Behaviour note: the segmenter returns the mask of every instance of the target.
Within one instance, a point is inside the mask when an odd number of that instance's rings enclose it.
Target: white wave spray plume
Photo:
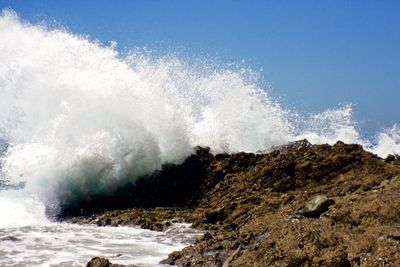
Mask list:
[[[12,11],[4,11],[0,18],[0,137],[9,146],[2,157],[2,175],[13,182],[27,181],[24,193],[39,196],[47,204],[60,202],[71,203],[89,199],[97,195],[112,194],[118,188],[142,175],[158,169],[166,162],[179,162],[191,153],[195,145],[210,146],[214,152],[259,151],[300,138],[306,138],[315,143],[333,143],[340,139],[346,142],[368,143],[360,138],[352,118],[351,105],[312,116],[301,128],[295,128],[291,122],[290,115],[259,86],[256,73],[244,68],[229,69],[198,63],[191,64],[171,55],[155,58],[142,53],[132,53],[125,57],[119,55],[114,46],[105,47],[89,39],[60,30],[22,22]],[[397,147],[394,152],[399,153],[399,132],[395,129],[392,134],[384,134],[378,138],[386,145],[391,139]],[[379,154],[385,151],[374,148]]]
[[[370,151],[374,153],[383,156],[385,156],[389,154],[395,155],[399,155],[400,157],[400,125],[396,124],[394,126],[378,134],[377,139],[377,146],[371,147]]]
[[[98,194],[110,194],[129,180],[158,169],[164,162],[175,162],[185,159],[195,145],[209,145],[216,151],[252,151],[287,142],[290,138],[290,127],[283,110],[255,85],[244,70],[235,71],[204,68],[197,68],[186,63],[173,56],[169,56],[153,59],[142,53],[132,54],[122,59],[112,47],[104,47],[83,37],[74,35],[61,30],[52,30],[22,22],[14,13],[7,11],[0,17],[0,108],[0,137],[10,145],[2,160],[2,171],[4,176],[13,181],[27,181],[25,191],[35,192],[51,201],[56,200],[64,202],[89,198]]]

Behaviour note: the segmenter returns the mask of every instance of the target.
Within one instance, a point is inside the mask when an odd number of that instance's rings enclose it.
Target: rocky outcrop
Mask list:
[[[127,209],[107,212],[74,220],[95,223],[99,225],[140,224],[147,228],[161,230],[174,221],[190,221],[194,227],[204,230],[204,235],[191,246],[171,254],[163,263],[181,266],[400,266],[400,162],[398,157],[389,157],[385,160],[365,151],[358,145],[347,145],[340,142],[334,145],[311,145],[306,140],[277,148],[272,152],[264,154],[240,153],[211,155],[207,149],[197,148],[197,153],[182,165],[168,166],[174,170],[165,172],[169,183],[166,188],[150,189],[161,190],[160,197],[152,202],[153,207]],[[164,171],[154,174],[138,184],[141,190],[155,186],[163,179]],[[162,198],[168,191],[174,196],[183,195],[175,203],[169,196],[164,204]],[[146,198],[130,203],[145,203]],[[156,210],[155,206],[165,206]],[[173,208],[168,208],[173,201]],[[173,177],[177,174],[175,183]]]

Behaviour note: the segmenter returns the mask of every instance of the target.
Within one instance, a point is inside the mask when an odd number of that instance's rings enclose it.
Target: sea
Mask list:
[[[375,134],[370,138],[363,137],[354,118],[352,104],[343,105],[314,114],[307,114],[285,107],[270,95],[260,73],[240,64],[217,64],[211,60],[182,58],[173,53],[156,56],[146,49],[134,49],[122,54],[117,50],[115,41],[105,45],[89,37],[41,24],[32,24],[21,19],[14,12],[7,10],[0,14],[0,266],[83,266],[94,256],[105,256],[115,263],[155,266],[170,253],[191,244],[198,233],[185,224],[177,224],[165,232],[155,232],[132,227],[98,227],[55,222],[51,217],[60,205],[67,206],[106,195],[113,195],[118,188],[158,169],[165,163],[183,161],[197,145],[211,147],[212,152],[264,152],[288,142],[306,138],[313,144],[343,142],[361,144],[367,150],[382,157],[392,154],[400,154],[400,125],[396,124]]]

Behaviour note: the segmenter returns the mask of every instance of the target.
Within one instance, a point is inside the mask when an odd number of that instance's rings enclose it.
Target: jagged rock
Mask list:
[[[330,199],[324,195],[318,195],[306,203],[303,209],[297,213],[306,217],[315,218],[319,218],[322,213],[326,212],[329,208],[334,202],[334,200]]]

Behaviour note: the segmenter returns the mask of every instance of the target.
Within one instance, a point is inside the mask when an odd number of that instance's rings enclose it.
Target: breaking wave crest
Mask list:
[[[114,43],[110,46],[104,46],[83,36],[75,35],[59,29],[49,29],[42,25],[33,25],[21,21],[13,12],[5,11],[0,18],[0,126],[1,166],[2,179],[16,183],[25,182],[24,194],[41,198],[46,205],[87,200],[98,195],[111,194],[118,188],[142,175],[158,169],[166,162],[179,162],[186,158],[196,145],[210,146],[214,152],[261,151],[298,139],[306,138],[313,143],[335,143],[338,139],[348,143],[360,143],[375,153],[384,156],[389,153],[400,153],[400,131],[398,126],[379,134],[375,146],[361,138],[353,118],[350,104],[302,119],[285,109],[262,88],[258,73],[244,67],[237,66],[233,68],[217,66],[199,61],[190,63],[174,55],[155,57],[148,53],[135,51],[125,56],[118,54]]]

